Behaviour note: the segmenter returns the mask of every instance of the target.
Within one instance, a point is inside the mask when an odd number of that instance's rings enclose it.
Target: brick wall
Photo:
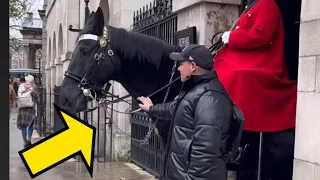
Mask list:
[[[320,0],[302,0],[300,36],[300,50],[298,86],[297,124],[296,132],[295,155],[293,180],[320,180],[320,104],[320,8]]]

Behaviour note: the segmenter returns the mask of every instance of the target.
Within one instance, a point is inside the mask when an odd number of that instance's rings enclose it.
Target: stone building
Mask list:
[[[9,67],[12,69],[22,68],[24,63],[23,62],[23,47],[20,46],[21,41],[17,42],[17,43],[10,39],[9,44],[10,42],[9,51]]]
[[[282,0],[281,8],[284,17],[289,18],[294,30],[292,30],[290,25],[286,25],[286,32],[294,31],[297,34],[291,36],[287,35],[287,44],[295,44],[296,50],[290,52],[288,56],[292,66],[291,71],[293,79],[298,78],[298,89],[297,122],[295,151],[294,180],[316,180],[320,179],[320,151],[318,147],[320,134],[320,58],[320,18],[319,1],[315,0],[298,0],[292,1]],[[63,79],[63,73],[67,68],[71,58],[72,52],[75,47],[77,33],[68,30],[70,24],[76,29],[80,29],[84,26],[85,10],[85,5],[87,1],[90,11],[95,11],[99,4],[100,0],[70,0],[66,1],[62,0],[44,0],[44,10],[41,11],[43,22],[43,38],[42,42],[43,52],[42,58],[46,65],[46,76],[45,80],[47,92],[53,91],[56,86],[60,86]],[[243,8],[245,1],[239,0],[172,0],[172,11],[177,14],[177,31],[196,26],[196,42],[210,47],[212,35],[220,31],[225,31],[229,29],[239,16],[240,12]],[[110,10],[110,25],[123,28],[130,30],[133,23],[133,12],[145,5],[149,4],[151,0],[137,0],[133,1],[115,0],[109,0]],[[130,148],[130,138],[122,134],[130,134],[130,121],[129,116],[115,113],[114,112],[113,119],[118,128],[114,127],[115,130],[111,137],[113,143],[111,148],[112,160],[119,160],[126,156]],[[114,83],[112,87],[115,94],[122,96],[127,93],[120,84]],[[295,16],[289,16],[290,12],[284,10],[290,2],[295,2]],[[54,115],[54,107],[49,103],[50,95],[47,95],[47,107],[46,111],[52,118]],[[116,110],[124,111],[130,106],[120,103],[114,105]],[[95,112],[89,117],[97,124],[95,119],[102,114]],[[300,1],[301,3],[301,19],[300,16]],[[50,121],[46,123],[53,125]],[[108,131],[108,137],[111,133]],[[294,19],[297,15],[298,19]]]
[[[36,55],[37,50],[41,49],[42,47],[42,20],[38,18],[34,17],[33,13],[29,12],[22,22],[20,32],[22,34],[23,60],[22,68],[28,68],[33,69],[37,68],[38,64],[37,62]]]

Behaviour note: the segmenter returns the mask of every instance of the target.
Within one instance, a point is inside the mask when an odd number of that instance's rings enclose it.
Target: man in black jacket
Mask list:
[[[149,98],[143,97],[137,98],[142,102],[139,105],[141,109],[147,112],[150,116],[161,119],[171,119],[171,123],[168,137],[165,155],[164,167],[159,179],[164,180],[227,180],[227,171],[223,156],[230,146],[228,141],[230,126],[232,118],[232,103],[228,96],[226,91],[218,80],[216,72],[211,70],[213,63],[213,57],[206,47],[193,44],[188,46],[180,53],[171,53],[169,58],[179,61],[180,64],[178,69],[180,72],[183,85],[181,92],[173,101],[167,103],[154,105]]]

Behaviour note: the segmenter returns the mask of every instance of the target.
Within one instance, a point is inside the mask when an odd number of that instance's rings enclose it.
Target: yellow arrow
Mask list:
[[[94,152],[95,140],[96,128],[74,116],[56,105],[54,105],[57,111],[65,126],[65,128],[55,133],[23,150],[19,151],[19,154],[27,169],[32,179],[33,178],[49,170],[71,158],[76,155],[80,155],[82,158],[92,178],[93,166]]]

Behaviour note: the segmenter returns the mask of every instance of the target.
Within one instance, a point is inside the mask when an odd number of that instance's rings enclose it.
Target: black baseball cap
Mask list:
[[[208,70],[212,70],[213,64],[213,56],[211,53],[205,46],[196,44],[190,44],[183,49],[181,53],[175,52],[170,53],[170,57],[172,60],[183,61],[189,61],[193,62],[198,66],[204,69]]]

